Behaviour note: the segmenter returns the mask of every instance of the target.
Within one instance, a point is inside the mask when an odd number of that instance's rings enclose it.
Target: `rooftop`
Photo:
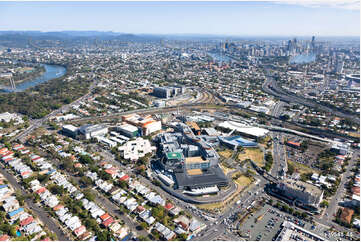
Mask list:
[[[191,176],[196,175],[202,175],[203,173],[201,169],[187,169],[187,174]]]
[[[182,159],[182,154],[179,152],[168,152],[166,155],[167,159],[175,159],[179,160]]]
[[[187,157],[185,158],[185,162],[186,164],[201,163],[205,163],[209,162],[208,160],[204,160],[201,156],[196,156],[198,157]]]
[[[294,189],[301,190],[302,190],[316,196],[320,196],[322,194],[322,190],[316,186],[312,184],[298,180],[286,179],[285,178],[284,183],[288,186]]]

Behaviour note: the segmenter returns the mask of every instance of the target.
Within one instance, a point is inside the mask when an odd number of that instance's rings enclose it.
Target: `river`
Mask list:
[[[208,52],[207,55],[211,57],[215,62],[222,63],[220,62],[227,63],[235,61],[233,60],[229,57],[225,55],[221,55],[220,53],[212,52]]]
[[[45,71],[42,75],[31,80],[26,81],[17,85],[16,84],[16,89],[14,89],[10,88],[10,82],[8,87],[0,89],[0,92],[21,92],[26,90],[27,89],[35,86],[48,81],[52,79],[58,78],[64,76],[66,73],[66,68],[62,66],[58,65],[41,64],[45,67]]]
[[[301,54],[296,56],[291,57],[289,62],[291,63],[289,64],[304,64],[314,62],[316,60],[316,56],[313,54],[308,54],[310,55],[305,54]]]

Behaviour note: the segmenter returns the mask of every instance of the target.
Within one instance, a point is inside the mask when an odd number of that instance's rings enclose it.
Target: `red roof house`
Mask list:
[[[104,221],[111,217],[108,213],[106,213],[100,216],[100,217],[102,221]]]
[[[40,194],[46,191],[46,188],[44,187],[39,188],[36,192],[38,194]]]
[[[85,231],[86,233],[86,227],[83,225],[78,228],[74,230],[75,235],[78,237],[84,233]]]
[[[62,208],[64,208],[64,206],[60,204],[56,205],[53,209],[55,211],[57,211],[61,209]]]
[[[29,216],[29,217],[21,221],[20,222],[20,226],[22,227],[27,225],[33,222],[34,220],[32,216]]]
[[[114,221],[115,220],[111,217],[106,220],[102,222],[104,223],[101,223],[106,227],[107,227],[113,223]]]
[[[164,209],[167,209],[169,211],[174,208],[174,205],[172,203],[168,202],[169,203],[166,203],[164,207],[166,208]]]
[[[119,178],[120,181],[125,181],[129,180],[129,176],[127,175],[125,175]]]
[[[10,237],[9,236],[5,234],[5,235],[0,236],[0,241],[9,241]]]

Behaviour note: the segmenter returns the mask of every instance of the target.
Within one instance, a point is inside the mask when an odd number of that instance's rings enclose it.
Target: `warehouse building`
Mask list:
[[[99,124],[95,125],[87,124],[89,125],[84,125],[79,128],[79,133],[83,135],[86,138],[84,139],[89,139],[98,136],[103,136],[107,134],[108,132],[108,127],[107,127],[104,125]]]
[[[284,221],[282,225],[282,228],[276,238],[276,241],[325,241],[325,239],[293,223],[288,221]]]
[[[78,134],[78,129],[79,131],[78,127],[76,127],[72,125],[64,125],[62,128],[62,133],[65,135],[69,136],[73,138],[76,138]]]
[[[116,127],[116,130],[120,133],[130,138],[135,137],[138,135],[138,128],[136,126],[129,124],[125,123],[121,125]]]

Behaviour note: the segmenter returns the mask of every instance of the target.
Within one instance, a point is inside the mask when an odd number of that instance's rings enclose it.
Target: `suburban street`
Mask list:
[[[342,200],[342,199],[345,195],[346,190],[345,186],[348,181],[349,180],[351,175],[351,171],[357,159],[358,157],[359,159],[360,154],[359,150],[353,152],[353,153],[345,172],[341,175],[341,181],[335,195],[332,197],[328,207],[325,212],[320,219],[320,222],[327,225],[332,226],[336,226],[342,228],[344,227],[342,227],[332,221],[334,218],[333,214],[337,212],[338,205]]]
[[[64,241],[68,241],[69,240],[68,236],[64,233],[61,226],[51,217],[50,216],[44,208],[39,206],[32,201],[32,198],[27,198],[29,199],[25,199],[25,201],[29,209],[33,211],[39,218],[43,223],[45,225],[49,228],[50,231],[54,232],[57,236],[58,240]],[[4,169],[2,165],[0,167],[0,171],[4,176],[16,190],[20,190],[23,196],[29,195],[29,194],[17,181],[12,174],[8,173],[8,171]]]

